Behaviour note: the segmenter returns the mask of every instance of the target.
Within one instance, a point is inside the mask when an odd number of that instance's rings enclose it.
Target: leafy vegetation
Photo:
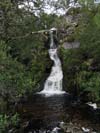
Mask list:
[[[62,61],[63,61],[64,80],[66,85],[65,84],[65,89],[68,90],[73,93],[73,91],[79,94],[83,92],[86,91],[90,91],[93,95],[93,99],[98,100],[96,101],[100,100],[100,90],[99,85],[100,81],[99,80],[100,62],[100,44],[100,35],[99,18],[98,14],[99,10],[99,6],[96,12],[95,12],[93,7],[93,10],[89,10],[84,7],[81,11],[81,13],[85,13],[80,20],[78,27],[76,28],[76,32],[74,37],[80,42],[80,47],[76,49],[67,49],[67,50],[63,48],[60,49]]]
[[[9,127],[16,127],[18,124],[20,120],[19,117],[19,116],[16,112],[16,114],[10,117],[6,115],[0,115],[0,132],[2,133],[6,133],[4,132],[8,131]]]

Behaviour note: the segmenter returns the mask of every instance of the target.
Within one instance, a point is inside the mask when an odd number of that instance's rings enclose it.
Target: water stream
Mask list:
[[[61,62],[58,56],[57,50],[58,50],[54,42],[53,34],[53,30],[51,28],[50,33],[50,49],[48,51],[50,58],[50,59],[54,61],[54,65],[52,67],[51,72],[44,85],[44,87],[43,91],[42,91],[39,93],[45,94],[49,96],[50,95],[58,94],[62,94],[66,92],[62,91],[62,86],[63,74],[62,69]]]

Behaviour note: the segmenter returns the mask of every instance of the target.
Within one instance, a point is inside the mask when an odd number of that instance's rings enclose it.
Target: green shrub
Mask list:
[[[9,97],[14,99],[15,98],[24,95],[26,91],[30,92],[36,91],[36,89],[40,87],[40,84],[44,75],[45,75],[45,68],[48,63],[47,56],[47,52],[45,52],[45,50],[38,49],[38,50],[37,54],[35,51],[35,55],[31,55],[34,57],[31,60],[29,65],[27,66],[22,62],[18,61],[16,58],[12,58],[10,54],[7,54],[7,50],[8,50],[7,44],[1,41],[0,44],[0,92],[3,96],[7,94],[9,95]],[[33,52],[32,54],[34,54]]]
[[[0,117],[0,133],[6,133],[9,129],[9,128],[13,127],[13,128],[17,126],[20,120],[19,117],[19,115],[17,113],[12,116],[7,116],[6,114],[4,115],[1,114]]]
[[[96,100],[100,100],[100,73],[98,72],[91,72],[84,71],[80,72],[77,76],[77,82],[79,86],[81,92],[84,91],[88,91],[92,93],[93,95],[94,93],[95,99]]]

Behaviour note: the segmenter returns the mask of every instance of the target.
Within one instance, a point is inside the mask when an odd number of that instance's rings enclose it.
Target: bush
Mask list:
[[[80,92],[84,91],[88,91],[92,93],[95,98],[95,100],[98,100],[96,101],[100,100],[100,73],[98,72],[91,72],[84,71],[80,72],[77,76],[77,82],[79,86],[80,90]]]
[[[41,81],[45,73],[45,68],[48,63],[47,62],[46,55],[47,57],[47,52],[43,51],[38,51],[40,52],[35,53],[35,55],[33,55],[33,59],[31,59],[31,61],[29,65],[27,66],[23,63],[18,61],[16,58],[12,58],[10,54],[7,55],[7,44],[3,43],[5,42],[0,42],[0,75],[0,91],[1,95],[5,95],[7,92],[9,95],[9,97],[21,96],[22,95],[27,91],[31,92],[38,88],[39,88]]]
[[[4,115],[0,114],[0,133],[6,133],[12,126],[13,128],[17,126],[20,120],[19,117],[19,115],[17,113],[12,116],[7,116],[6,114]]]
[[[99,90],[100,82],[100,73],[99,75],[100,69],[100,28],[95,22],[93,18],[91,18],[91,22],[90,20],[87,27],[83,27],[83,31],[79,34],[78,32],[79,37],[78,38],[80,42],[80,47],[76,49],[65,49],[61,48],[60,51],[63,65],[64,79],[64,88],[68,91],[72,93],[75,93],[76,90],[79,96],[81,92],[86,91],[86,90],[91,92],[91,93],[95,95],[95,100],[100,100],[100,88]]]

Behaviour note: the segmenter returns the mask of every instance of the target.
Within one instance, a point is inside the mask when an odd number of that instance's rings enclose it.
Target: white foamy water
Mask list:
[[[53,36],[53,32],[51,29],[50,33],[51,39],[50,45],[50,49],[48,51],[50,58],[50,59],[54,61],[54,65],[52,67],[51,72],[44,85],[44,87],[43,91],[39,92],[41,93],[43,93],[47,95],[61,94],[66,92],[62,91],[62,86],[63,74],[62,69],[61,62],[58,56],[57,49],[57,48],[54,43]]]

